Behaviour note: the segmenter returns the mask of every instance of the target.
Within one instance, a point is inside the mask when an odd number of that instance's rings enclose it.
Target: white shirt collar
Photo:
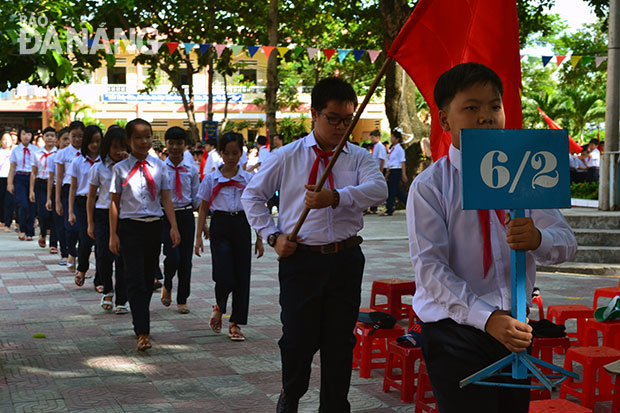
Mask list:
[[[215,178],[216,178],[218,182],[225,182],[230,180],[234,180],[239,182],[243,182],[243,179],[241,175],[242,168],[239,165],[237,173],[234,177],[230,178],[224,177],[220,169],[221,167],[216,168],[214,172],[215,174]]]
[[[459,171],[461,171],[461,154],[460,150],[455,147],[451,144],[449,148],[449,162]]]
[[[307,147],[311,147],[316,145],[320,150],[320,147],[316,141],[316,139],[314,135],[314,131],[311,131],[307,136],[303,138],[303,145]],[[346,143],[343,149],[343,152],[348,153],[348,146]]]

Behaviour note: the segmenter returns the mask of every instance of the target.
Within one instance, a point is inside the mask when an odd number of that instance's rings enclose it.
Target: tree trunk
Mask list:
[[[268,60],[267,71],[267,86],[265,90],[266,108],[266,127],[269,132],[270,137],[277,133],[276,126],[277,96],[278,82],[277,73],[278,57],[278,53],[274,50],[271,54]],[[278,0],[269,0],[269,13],[267,22],[268,36],[268,46],[277,46],[278,38]]]
[[[207,68],[208,84],[207,86],[208,90],[207,117],[207,121],[213,121],[214,114],[213,113],[213,93],[214,73],[215,75],[214,66],[214,53],[213,46],[207,50],[208,56],[208,64]],[[214,28],[215,20],[215,6],[212,5],[209,9],[210,15],[208,30],[208,32],[212,32]]]

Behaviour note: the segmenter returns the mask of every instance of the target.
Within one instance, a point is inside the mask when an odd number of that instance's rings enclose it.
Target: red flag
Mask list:
[[[436,82],[441,74],[459,63],[474,62],[486,65],[497,73],[503,82],[504,90],[503,102],[506,115],[506,128],[518,129],[522,128],[522,116],[520,92],[521,80],[520,54],[516,3],[512,1],[482,0],[420,0],[389,50],[388,56],[394,58],[407,72],[414,81],[430,108],[432,117],[431,128],[431,149],[434,161],[446,155],[451,141],[449,133],[444,133],[438,121],[438,109],[434,101],[433,92]]]
[[[540,112],[545,121],[548,125],[550,129],[564,129],[548,116],[541,108],[537,106],[538,111]],[[582,147],[572,139],[569,134],[568,139],[569,149],[569,153],[581,153]]]

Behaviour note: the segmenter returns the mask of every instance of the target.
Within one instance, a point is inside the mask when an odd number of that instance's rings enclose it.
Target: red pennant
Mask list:
[[[265,54],[267,58],[269,58],[271,54],[276,47],[274,46],[263,46],[262,49]]]
[[[323,49],[323,51],[326,57],[327,57],[327,61],[329,62],[332,56],[335,54],[336,50],[337,49]]]
[[[179,44],[178,42],[167,42],[166,44],[170,52],[170,54],[173,54],[176,49],[178,48]]]
[[[541,114],[543,118],[548,125],[550,129],[564,129],[553,120],[539,107],[536,107]],[[581,153],[582,149],[580,145],[573,140],[569,134],[568,139],[569,149],[569,153]]]
[[[566,57],[567,56],[563,56],[557,55],[556,58],[556,67],[559,67]]]

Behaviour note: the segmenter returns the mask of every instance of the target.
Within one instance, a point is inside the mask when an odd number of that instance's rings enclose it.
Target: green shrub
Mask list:
[[[571,198],[587,199],[591,200],[598,199],[598,190],[599,186],[598,182],[586,182],[582,183],[575,183],[571,184]]]

